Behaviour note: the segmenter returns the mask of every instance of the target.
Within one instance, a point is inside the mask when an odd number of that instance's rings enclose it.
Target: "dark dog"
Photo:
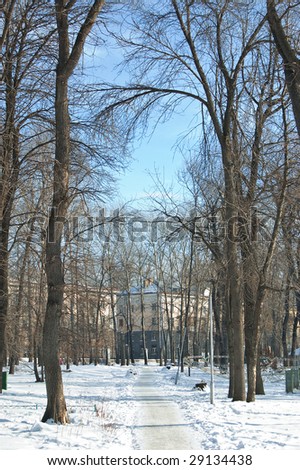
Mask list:
[[[196,383],[194,387],[194,389],[198,389],[199,390],[204,391],[205,387],[206,389],[207,383],[205,382],[199,382],[201,383]]]

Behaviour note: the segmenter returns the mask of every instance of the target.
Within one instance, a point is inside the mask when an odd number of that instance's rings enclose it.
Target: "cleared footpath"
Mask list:
[[[199,436],[199,432],[193,430],[193,424],[186,422],[177,404],[173,402],[164,394],[163,390],[155,386],[155,377],[156,371],[150,368],[142,368],[134,388],[135,397],[138,405],[137,410],[136,424],[134,427],[134,435],[138,448],[142,449],[163,450],[182,450],[197,449],[201,448],[202,436]]]

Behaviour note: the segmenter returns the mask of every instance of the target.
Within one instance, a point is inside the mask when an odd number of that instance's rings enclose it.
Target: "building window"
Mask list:
[[[157,303],[152,303],[151,307],[152,309],[152,311],[156,312],[157,308]]]
[[[124,320],[121,318],[119,318],[119,326],[121,329],[124,325]]]
[[[151,340],[154,341],[158,340],[157,339],[157,335],[156,332],[152,332]]]
[[[156,345],[151,347],[151,351],[152,353],[156,353],[157,352],[157,348]]]
[[[152,325],[157,325],[157,318],[156,317],[152,317]]]

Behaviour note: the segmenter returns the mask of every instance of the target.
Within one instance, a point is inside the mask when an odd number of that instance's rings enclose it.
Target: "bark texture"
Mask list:
[[[56,74],[55,122],[56,130],[56,139],[52,206],[48,223],[46,247],[46,262],[45,267],[47,278],[48,296],[43,334],[43,348],[46,380],[47,398],[47,407],[42,419],[43,423],[50,419],[61,424],[69,423],[66,404],[64,396],[62,377],[59,361],[59,345],[60,319],[62,314],[64,290],[64,276],[61,252],[63,224],[66,219],[70,199],[69,194],[70,142],[70,121],[68,101],[68,81],[74,70],[80,58],[86,38],[91,30],[104,3],[104,0],[95,0],[86,17],[78,33],[72,49],[70,49],[69,38],[69,22],[68,17],[74,3],[63,0],[55,0],[59,53]]]

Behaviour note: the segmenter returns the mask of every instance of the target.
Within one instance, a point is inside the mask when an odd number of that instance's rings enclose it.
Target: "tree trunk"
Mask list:
[[[140,300],[141,316],[142,339],[143,348],[144,364],[147,365],[148,365],[148,359],[147,348],[146,339],[145,324],[144,307],[145,307],[144,298],[143,287],[142,282],[144,281],[141,281],[141,296]]]
[[[221,371],[226,371],[228,362],[226,356],[227,352],[224,335],[224,323],[222,303],[222,293],[220,287],[214,285],[213,290],[213,295],[212,299],[213,303],[213,309],[215,321],[216,328],[215,339],[215,356],[219,356],[215,362],[215,363],[219,365]]]
[[[126,364],[125,350],[125,346],[124,335],[121,333],[119,333],[119,342],[120,358],[121,366],[125,366]]]
[[[244,301],[245,307],[245,349],[247,365],[247,402],[254,402],[257,390],[260,390],[260,394],[264,394],[263,383],[261,379],[259,359],[259,326],[261,315],[262,304],[265,296],[265,289],[260,280],[249,279],[248,275],[254,272],[249,259],[248,261],[248,265],[245,269],[245,297]],[[257,376],[258,369],[260,374]],[[258,288],[254,286],[258,284]],[[247,271],[250,267],[250,272]]]
[[[60,60],[63,63],[58,65],[56,83],[56,99],[55,106],[56,128],[56,143],[53,188],[53,203],[48,224],[46,247],[46,261],[45,266],[48,288],[48,297],[43,334],[43,350],[46,380],[47,397],[48,401],[46,410],[42,420],[44,422],[50,419],[65,425],[68,421],[67,411],[64,397],[61,371],[59,361],[59,345],[60,319],[63,305],[64,283],[63,265],[61,255],[62,224],[65,220],[68,204],[68,184],[70,149],[70,121],[68,107],[68,83],[65,73],[61,73],[60,69],[66,60],[67,51],[63,50]]]
[[[289,44],[288,36],[285,32],[282,25],[281,20],[277,14],[274,0],[267,0],[268,21],[274,38],[277,49],[283,60],[286,83],[291,100],[298,133],[300,138],[300,63],[296,51],[292,49],[290,42]]]
[[[44,381],[44,377],[43,370],[44,366],[42,354],[41,349],[39,345],[37,345],[37,339],[38,341],[40,336],[39,332],[40,326],[38,320],[36,323],[33,342],[33,354],[34,372],[36,380],[36,382],[42,382]],[[38,367],[38,363],[42,364],[41,365],[41,377],[39,374]]]
[[[259,354],[257,360],[256,379],[256,395],[265,395],[264,386],[262,377],[261,373],[260,360]]]
[[[238,279],[232,274],[230,274],[230,301],[232,320],[231,324],[232,328],[231,336],[232,340],[232,349],[233,355],[232,359],[233,375],[232,380],[233,390],[232,397],[233,401],[245,401],[245,384],[244,361],[244,334],[243,330],[244,326],[244,321],[240,306],[240,302],[239,298],[241,294],[238,281],[235,283],[238,285],[234,285],[233,278]]]
[[[128,294],[127,311],[127,326],[128,330],[127,335],[127,345],[126,350],[127,362],[129,362],[129,358],[132,364],[134,364],[135,360],[134,359],[133,342],[132,331],[132,305],[131,300],[130,287],[128,287]],[[128,285],[129,286],[130,282]]]
[[[55,116],[55,123],[56,135],[52,206],[48,223],[46,246],[46,261],[45,266],[48,288],[48,296],[43,335],[43,348],[46,380],[47,398],[47,407],[42,422],[50,419],[63,424],[69,422],[63,390],[62,376],[59,361],[59,343],[60,321],[63,306],[64,284],[64,278],[61,248],[63,225],[66,219],[67,212],[70,201],[69,188],[70,150],[70,122],[68,100],[68,80],[72,74],[80,58],[86,38],[91,30],[104,3],[104,0],[95,0],[88,13],[85,20],[80,29],[71,51],[69,43],[69,28],[68,15],[72,7],[66,8],[66,0],[55,0],[56,16],[59,49],[56,73]]]
[[[227,226],[226,255],[227,269],[227,277],[228,285],[226,290],[228,297],[226,302],[230,318],[229,325],[232,329],[231,333],[233,354],[233,365],[234,372],[233,381],[233,401],[245,401],[245,384],[244,361],[244,318],[241,299],[241,272],[239,264],[239,259],[238,246],[236,234],[236,224],[238,220],[238,210],[239,204],[236,185],[236,173],[234,161],[234,154],[229,137],[225,138],[222,149],[223,166],[225,183],[225,219]],[[230,104],[227,108],[230,109]],[[229,115],[227,119],[229,122]]]
[[[43,343],[44,361],[46,378],[47,400],[47,408],[41,421],[45,422],[52,420],[57,423],[64,424],[68,423],[69,421],[63,389],[62,377],[58,354],[58,338],[59,324],[60,304],[61,290],[57,287],[51,292],[50,288],[48,292],[49,296],[47,307],[46,317],[44,327],[44,338]]]
[[[6,351],[5,345],[6,337],[6,324],[8,305],[8,280],[7,282],[8,274],[8,252],[4,249],[3,244],[1,239],[0,254],[0,372],[1,372],[6,363],[5,359]],[[2,380],[0,380],[0,393],[2,393]],[[2,228],[3,231],[3,225]]]
[[[110,296],[111,308],[113,324],[114,341],[115,357],[116,364],[120,364],[120,350],[118,336],[118,328],[116,315],[115,302],[113,288],[112,275],[111,270],[109,274],[110,278]]]
[[[68,421],[68,416],[64,396],[61,370],[59,360],[59,343],[60,319],[63,303],[63,292],[64,286],[62,262],[60,256],[60,246],[56,241],[53,245],[47,241],[46,256],[46,270],[48,286],[48,298],[43,333],[43,353],[46,379],[47,399],[47,407],[44,415],[41,421],[46,422],[49,418],[64,425]],[[49,220],[54,223],[53,217]]]
[[[293,321],[292,338],[291,356],[294,357],[295,355],[295,350],[297,347],[297,336],[298,324],[300,324],[300,292],[298,291],[295,292],[296,304],[296,314]]]
[[[225,288],[225,293],[224,291],[225,296],[224,301],[225,306],[226,324],[227,331],[228,337],[228,344],[229,366],[229,379],[228,398],[233,398],[234,392],[234,382],[235,384],[234,377],[234,345],[233,340],[234,330],[232,322],[232,318],[230,308],[229,299],[230,301],[229,289],[229,285],[227,277],[225,276],[226,283]]]
[[[257,285],[259,281],[255,275],[254,277],[253,260],[251,256],[247,256],[242,249],[243,255],[244,275],[244,301],[245,323],[244,327],[245,331],[245,352],[247,367],[247,401],[250,402],[255,401],[256,385],[257,360],[258,340],[258,319],[256,318],[255,303],[257,295]]]
[[[62,377],[59,359],[59,345],[60,319],[63,305],[64,283],[63,265],[61,255],[62,225],[65,219],[68,205],[68,185],[70,150],[70,122],[68,106],[68,81],[65,70],[69,53],[67,13],[57,12],[57,20],[59,35],[59,55],[56,76],[55,122],[56,126],[56,140],[54,170],[52,206],[48,223],[46,246],[46,256],[45,267],[48,289],[48,297],[43,332],[43,353],[45,370],[47,397],[47,408],[42,419],[43,423],[50,419],[63,424],[69,421],[64,397]]]

